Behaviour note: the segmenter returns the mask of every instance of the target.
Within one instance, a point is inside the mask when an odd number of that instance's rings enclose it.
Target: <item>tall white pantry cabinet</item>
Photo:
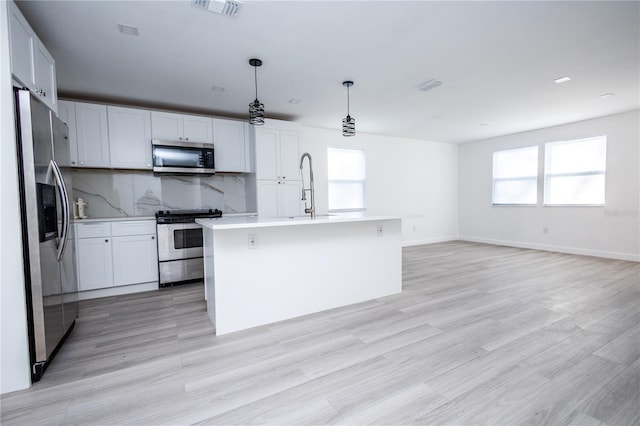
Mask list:
[[[276,125],[255,128],[256,174],[257,207],[258,215],[266,217],[293,217],[300,216],[303,210],[302,197],[302,177],[299,166],[300,158],[300,131],[290,123],[278,122],[274,120],[268,120]]]

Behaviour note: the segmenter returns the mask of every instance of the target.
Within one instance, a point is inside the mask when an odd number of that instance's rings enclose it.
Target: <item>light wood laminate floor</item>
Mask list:
[[[2,425],[73,424],[285,424],[445,424],[640,425],[640,264],[636,263],[455,241],[403,249],[403,293],[216,338],[206,314],[202,284],[82,302],[77,326],[40,382],[29,389],[1,396]]]

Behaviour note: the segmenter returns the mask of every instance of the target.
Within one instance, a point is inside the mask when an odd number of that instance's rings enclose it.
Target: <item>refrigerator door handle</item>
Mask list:
[[[62,220],[62,229],[59,244],[58,242],[57,259],[59,262],[63,258],[67,243],[67,238],[70,222],[68,198],[67,189],[65,185],[63,177],[58,165],[54,160],[51,160],[50,165],[54,175],[56,185],[58,188],[61,200],[62,212],[63,217]]]

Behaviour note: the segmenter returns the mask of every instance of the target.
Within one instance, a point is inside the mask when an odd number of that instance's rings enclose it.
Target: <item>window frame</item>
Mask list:
[[[543,207],[602,207],[606,205],[606,184],[607,162],[607,149],[608,139],[606,134],[601,134],[582,138],[548,142],[544,143],[544,169],[542,179],[543,192],[542,203]],[[604,145],[604,168],[602,171],[592,170],[585,170],[578,172],[557,173],[553,174],[548,173],[548,166],[550,151],[549,146],[583,142],[603,139]],[[578,177],[595,176],[602,175],[603,181],[603,199],[602,203],[552,203],[547,201],[548,189],[548,182],[550,178],[557,177]]]
[[[539,170],[540,152],[539,145],[532,145],[521,147],[494,151],[492,155],[492,206],[534,207],[538,205],[539,195]],[[524,176],[504,178],[505,177],[496,178],[495,176],[496,154],[505,152],[516,151],[532,150],[535,149],[536,155],[536,162],[535,175],[531,176]],[[535,201],[532,203],[527,203],[509,202],[499,203],[495,201],[496,195],[496,182],[519,181],[526,181],[533,181],[535,184]]]
[[[365,148],[342,147],[338,146],[327,146],[327,195],[328,213],[366,212],[367,208],[366,172],[366,152]],[[362,179],[331,179],[329,175],[329,154],[330,150],[355,151],[361,152],[364,166],[364,174]],[[362,183],[362,196],[363,206],[358,208],[334,209],[329,208],[331,204],[330,195],[330,190],[329,188],[331,183],[343,184],[352,183]]]

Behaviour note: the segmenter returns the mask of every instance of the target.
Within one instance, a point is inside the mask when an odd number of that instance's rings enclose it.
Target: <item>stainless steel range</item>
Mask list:
[[[158,243],[159,277],[159,287],[165,287],[177,283],[189,281],[202,280],[204,276],[203,257],[203,238],[202,227],[195,223],[196,218],[213,218],[222,216],[222,212],[216,208],[206,210],[188,210],[160,211],[156,212]]]

